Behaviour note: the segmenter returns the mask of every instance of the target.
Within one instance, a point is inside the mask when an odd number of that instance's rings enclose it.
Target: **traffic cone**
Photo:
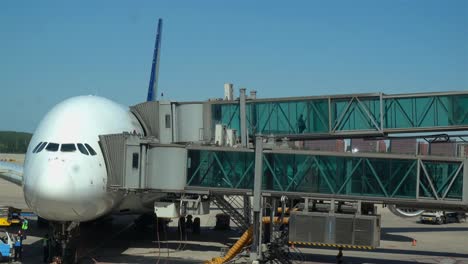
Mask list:
[[[412,246],[416,246],[417,240],[413,239],[412,242]]]

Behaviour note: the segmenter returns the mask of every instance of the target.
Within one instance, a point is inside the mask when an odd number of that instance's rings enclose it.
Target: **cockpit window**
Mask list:
[[[84,145],[80,143],[77,143],[77,146],[79,150],[82,154],[89,155],[89,154]]]
[[[46,148],[46,150],[55,152],[56,151],[59,149],[59,144],[55,143],[49,143]]]
[[[41,142],[37,144],[37,146],[33,149],[32,153],[36,153],[37,150],[43,142]]]
[[[93,156],[97,154],[94,150],[89,144],[85,143],[85,145],[91,155],[93,155]]]
[[[75,144],[69,143],[65,144],[62,144],[60,150],[63,152],[72,152],[76,151],[76,149]]]
[[[47,142],[43,142],[41,146],[37,149],[36,153],[38,153],[42,151],[47,144]]]

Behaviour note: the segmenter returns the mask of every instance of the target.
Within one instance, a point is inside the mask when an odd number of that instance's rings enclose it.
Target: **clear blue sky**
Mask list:
[[[93,94],[107,97],[122,104],[131,105],[144,101],[146,97],[157,21],[158,17],[164,18],[164,27],[159,85],[168,100],[204,100],[211,97],[222,97],[224,82],[233,82],[237,88],[257,89],[260,97],[276,97],[369,92],[397,93],[460,90],[468,90],[468,1],[280,1],[114,1],[0,1],[0,130],[33,131],[44,114],[54,105],[66,98],[78,95]]]

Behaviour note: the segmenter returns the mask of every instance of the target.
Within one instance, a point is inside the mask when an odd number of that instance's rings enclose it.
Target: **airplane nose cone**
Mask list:
[[[64,160],[56,158],[48,161],[47,168],[36,171],[35,177],[25,180],[25,197],[26,201],[33,211],[45,219],[59,221],[87,221],[93,219],[102,214],[102,208],[97,207],[95,201],[99,198],[99,194],[96,189],[77,172],[73,165],[69,164]]]

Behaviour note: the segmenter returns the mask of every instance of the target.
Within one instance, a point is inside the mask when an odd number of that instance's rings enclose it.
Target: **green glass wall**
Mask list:
[[[265,152],[263,156],[263,190],[286,192],[298,192],[322,194],[379,197],[417,199],[417,189],[420,197],[433,198],[448,198],[462,200],[463,173],[462,162],[444,161],[427,161],[416,159],[400,159],[360,157],[356,155],[350,156],[334,156],[299,154],[290,154]],[[188,153],[188,186],[193,186],[219,188],[252,189],[254,176],[254,152],[221,151],[190,149]],[[417,187],[419,166],[419,173],[420,185]]]
[[[468,126],[468,94],[460,92],[460,94],[404,97],[380,96],[361,96],[318,98],[306,98],[302,100],[295,100],[248,101],[246,107],[246,117],[249,134],[321,134],[325,133],[334,134],[342,134],[348,132],[390,132],[403,129],[408,130],[424,128],[428,129],[445,128],[450,131],[451,126],[459,130],[459,126]],[[230,128],[240,130],[239,105],[236,101],[232,103],[212,103],[212,130],[216,124],[223,124]]]
[[[444,127],[468,125],[468,95],[464,94],[459,95],[445,96],[435,96],[407,98],[389,98],[385,100],[385,128],[407,128],[430,127]]]

